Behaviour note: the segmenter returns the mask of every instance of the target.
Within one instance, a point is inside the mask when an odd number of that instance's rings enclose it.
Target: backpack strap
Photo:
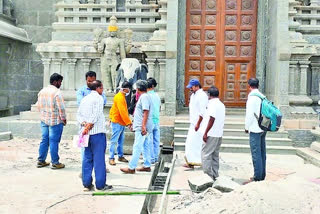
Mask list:
[[[262,100],[263,100],[267,97],[257,93],[252,93],[251,95],[250,93],[250,96],[254,96],[258,97]]]

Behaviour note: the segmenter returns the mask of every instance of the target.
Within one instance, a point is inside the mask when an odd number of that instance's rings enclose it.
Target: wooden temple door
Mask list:
[[[187,0],[186,29],[185,78],[185,86],[188,84],[189,80],[195,78],[199,79],[205,91],[214,84],[219,89],[221,100],[228,106],[240,107],[245,105],[248,91],[247,80],[251,77],[255,77],[256,43],[257,2],[257,0]],[[185,98],[187,104],[189,99],[189,91],[185,88]]]

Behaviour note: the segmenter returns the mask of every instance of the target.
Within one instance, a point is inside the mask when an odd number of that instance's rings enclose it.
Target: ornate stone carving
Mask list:
[[[226,9],[229,10],[235,10],[237,5],[236,0],[227,0],[226,5]]]
[[[190,48],[190,54],[193,55],[199,55],[200,53],[200,46],[198,45],[191,45]]]
[[[241,71],[247,71],[247,64],[241,64]]]
[[[200,62],[198,61],[190,61],[190,66],[191,70],[200,70]]]
[[[191,25],[200,25],[201,23],[201,16],[199,15],[192,15],[191,18]]]
[[[8,16],[11,17],[12,17],[14,9],[14,6],[12,0],[3,0],[3,13]]]
[[[206,61],[205,64],[205,70],[208,71],[214,71],[215,69],[215,61]]]
[[[206,33],[206,38],[205,36],[206,40],[216,40],[216,31],[212,30],[207,30]]]
[[[236,31],[226,31],[225,34],[226,41],[236,41]]]
[[[234,81],[235,79],[235,74],[231,73],[228,73],[227,78],[228,81]]]
[[[206,55],[215,56],[215,46],[206,46],[205,51]]]
[[[193,40],[200,40],[200,30],[191,30],[190,35],[190,39]]]
[[[207,0],[206,7],[207,10],[215,10],[216,8],[216,0]]]
[[[251,56],[252,49],[251,46],[241,46],[240,51],[241,54],[239,55],[244,56]]]
[[[238,16],[232,15],[227,15],[226,18],[226,25],[236,25],[237,17]]]
[[[236,47],[234,46],[226,46],[225,49],[225,55],[228,56],[236,56]]]
[[[251,41],[251,31],[241,31],[241,41]]]
[[[253,1],[251,0],[242,0],[242,10],[252,10],[253,8]]]
[[[119,50],[121,61],[126,57],[125,44],[123,39],[117,38],[118,30],[117,23],[117,19],[114,15],[110,19],[110,23],[108,29],[109,33],[109,37],[101,39],[101,35],[95,33],[95,41],[97,48],[98,52],[103,53],[103,55],[101,58],[101,75],[103,84],[106,91],[114,91],[116,88],[116,75],[117,77],[116,68],[119,63],[117,56],[117,51]]]
[[[228,83],[227,85],[227,89],[230,90],[234,90],[234,83]]]
[[[242,18],[242,25],[252,25],[253,23],[253,17],[250,15],[243,15]]]
[[[227,67],[228,71],[234,71],[235,69],[235,65],[233,64],[228,64]]]
[[[216,15],[207,15],[206,18],[206,24],[215,25],[216,25]]]
[[[215,76],[205,76],[204,79],[204,86],[207,87],[213,86],[215,83]]]
[[[199,0],[192,0],[191,5],[191,9],[201,9],[201,1]]]

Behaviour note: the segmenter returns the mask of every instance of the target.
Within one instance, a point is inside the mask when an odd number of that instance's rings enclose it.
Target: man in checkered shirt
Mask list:
[[[37,104],[36,104],[41,115],[41,124],[42,140],[39,147],[39,154],[37,166],[38,168],[47,166],[50,164],[45,161],[47,156],[49,147],[50,147],[50,153],[51,157],[52,169],[60,169],[65,167],[65,165],[59,162],[59,158],[58,151],[62,133],[63,131],[63,126],[65,126],[67,122],[66,120],[65,107],[64,101],[61,93],[60,88],[63,78],[60,74],[55,73],[50,76],[50,85],[44,88],[39,92]]]

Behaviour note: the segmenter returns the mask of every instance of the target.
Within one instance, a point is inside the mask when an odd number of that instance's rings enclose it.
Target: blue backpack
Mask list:
[[[270,131],[275,132],[276,130],[277,132],[280,127],[281,123],[282,115],[279,109],[275,106],[274,106],[273,102],[269,101],[266,97],[256,93],[254,93],[249,96],[256,96],[260,98],[261,100],[260,114],[259,116],[255,114],[256,119],[258,120],[258,124],[261,129],[265,131]]]

